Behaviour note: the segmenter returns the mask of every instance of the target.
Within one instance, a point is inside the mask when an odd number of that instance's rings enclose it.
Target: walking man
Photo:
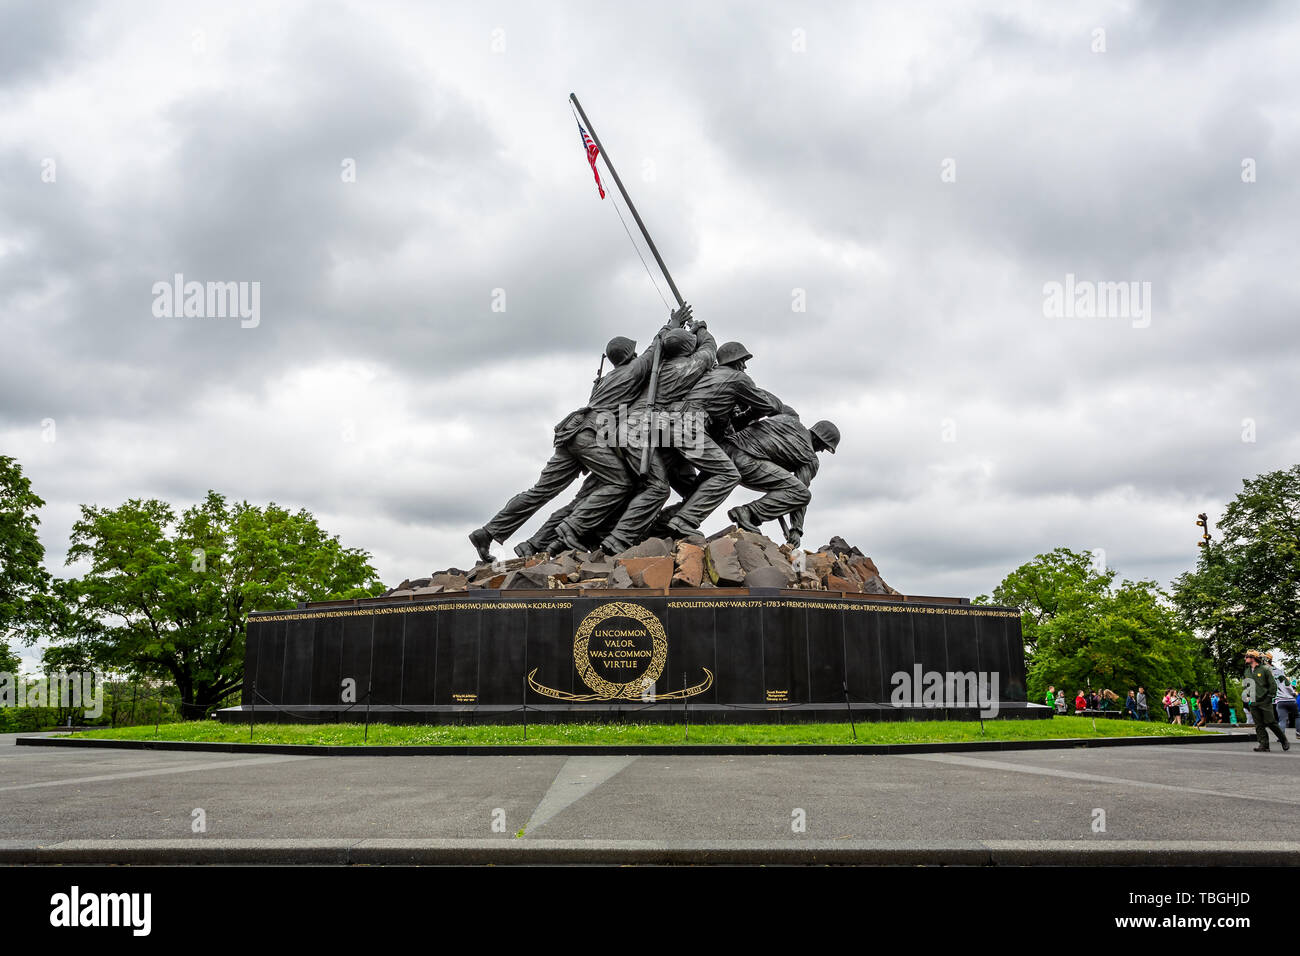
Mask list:
[[[1136,702],[1137,718],[1144,721],[1149,720],[1149,707],[1146,693],[1144,687],[1139,687],[1136,696]]]
[[[1257,752],[1267,752],[1271,749],[1267,731],[1272,730],[1284,751],[1290,750],[1290,745],[1278,723],[1277,715],[1273,706],[1278,685],[1270,668],[1263,663],[1260,652],[1252,649],[1247,651],[1244,656],[1247,667],[1243,677],[1243,702],[1247,704],[1256,727],[1258,745],[1253,749]]]

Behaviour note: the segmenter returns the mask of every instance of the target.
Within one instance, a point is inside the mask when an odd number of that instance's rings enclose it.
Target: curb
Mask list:
[[[216,840],[201,838],[185,841],[141,840],[72,840],[51,844],[0,842],[0,865],[44,864],[109,865],[283,864],[350,865],[523,865],[553,864],[732,865],[1020,866],[1031,865],[1119,865],[1230,866],[1295,865],[1300,862],[1300,842],[1162,841],[961,841],[950,843],[895,843],[859,841],[765,843],[760,841],[627,841],[522,839],[436,840]]]
[[[770,756],[899,755],[943,753],[994,752],[1161,745],[1184,745],[1255,741],[1254,733],[1214,733],[1194,736],[1082,738],[1021,741],[979,741],[943,743],[859,745],[848,744],[800,745],[514,745],[409,745],[367,746],[134,740],[64,737],[17,737],[15,746],[90,748],[227,753],[278,754],[308,756],[616,756]]]

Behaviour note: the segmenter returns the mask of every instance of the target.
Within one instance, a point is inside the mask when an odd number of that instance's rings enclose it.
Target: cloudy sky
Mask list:
[[[366,548],[389,583],[473,559],[464,536],[536,476],[556,420],[584,401],[604,341],[618,333],[646,342],[667,314],[611,206],[599,200],[565,97],[577,91],[683,291],[720,340],[741,339],[754,354],[750,374],[804,415],[837,421],[844,439],[814,484],[806,544],[841,535],[875,557],[888,582],[911,595],[987,593],[1009,570],[1056,545],[1099,550],[1122,577],[1169,580],[1196,560],[1196,511],[1218,513],[1247,477],[1300,461],[1296,241],[1300,162],[1300,7],[1262,3],[890,4],[399,4],[0,3],[0,451],[17,457],[48,504],[40,516],[49,567],[60,574],[77,507],[157,495],[183,508],[214,488],[231,497],[308,508],[347,545]],[[259,319],[156,315],[154,283],[184,280],[260,283]],[[1129,307],[1054,316],[1044,289],[1074,283],[1138,283]]]

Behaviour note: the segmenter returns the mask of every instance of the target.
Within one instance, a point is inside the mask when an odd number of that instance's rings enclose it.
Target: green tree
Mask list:
[[[18,674],[21,666],[21,661],[17,654],[4,642],[0,642],[0,673]]]
[[[1200,644],[1182,624],[1166,596],[1153,581],[1125,581],[1114,587],[1114,570],[1095,568],[1092,554],[1059,547],[1013,570],[993,591],[992,602],[1020,610],[1026,650],[1029,700],[1041,700],[1048,685],[1064,689],[1070,698],[1080,688],[1111,689],[1121,696],[1142,685],[1150,692],[1172,686],[1199,688],[1209,677],[1209,666]]]
[[[1203,635],[1205,648],[1217,675],[1220,690],[1226,693],[1231,679],[1239,675],[1243,668],[1242,655],[1252,641],[1251,621],[1245,611],[1245,598],[1232,582],[1223,551],[1216,543],[1201,551],[1197,568],[1176,578],[1172,585],[1173,599],[1184,627]]]
[[[1243,489],[1228,506],[1217,529],[1217,539],[1202,549],[1195,570],[1180,575],[1173,584],[1174,599],[1185,625],[1203,635],[1222,689],[1242,670],[1242,653],[1249,646],[1279,647],[1289,655],[1300,654],[1300,465],[1243,481]]]
[[[1022,632],[1027,656],[1033,656],[1041,640],[1069,630],[1073,621],[1090,619],[1095,605],[1107,593],[1115,572],[1096,570],[1091,553],[1073,551],[1063,547],[1038,556],[1010,573],[993,591],[993,603],[1020,610],[1022,615]],[[975,603],[989,603],[989,598],[983,595],[975,599]]]
[[[1300,655],[1300,464],[1243,481],[1243,489],[1227,507],[1217,529],[1219,539],[1203,549],[1195,571],[1180,576],[1174,586],[1175,598],[1186,621],[1222,649],[1216,663],[1229,673],[1240,669],[1240,653],[1249,645],[1279,648],[1289,655]]]
[[[130,671],[149,677],[168,677],[177,686],[186,718],[201,717],[241,684],[247,616],[250,611],[290,608],[298,602],[371,596],[384,590],[366,552],[341,546],[337,537],[328,536],[306,509],[293,513],[272,503],[263,508],[243,502],[229,506],[223,496],[210,491],[204,501],[177,515],[163,501],[132,499],[116,508],[81,507],[81,518],[73,526],[68,561],[88,560],[92,568],[80,579],[67,583],[67,606],[55,635],[68,659],[88,659],[103,669]]]
[[[2,670],[16,669],[16,660],[9,646],[9,639],[17,638],[30,643],[37,635],[48,617],[49,609],[51,578],[43,566],[44,550],[37,533],[39,519],[36,513],[46,503],[32,491],[30,480],[23,475],[21,465],[12,457],[0,456],[0,662],[6,665]]]

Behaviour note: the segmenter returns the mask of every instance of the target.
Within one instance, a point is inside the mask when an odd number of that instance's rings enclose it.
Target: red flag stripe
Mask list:
[[[605,193],[596,164],[596,160],[599,155],[599,148],[584,128],[579,123],[578,127],[596,183],[598,187],[600,198],[605,199]]]

